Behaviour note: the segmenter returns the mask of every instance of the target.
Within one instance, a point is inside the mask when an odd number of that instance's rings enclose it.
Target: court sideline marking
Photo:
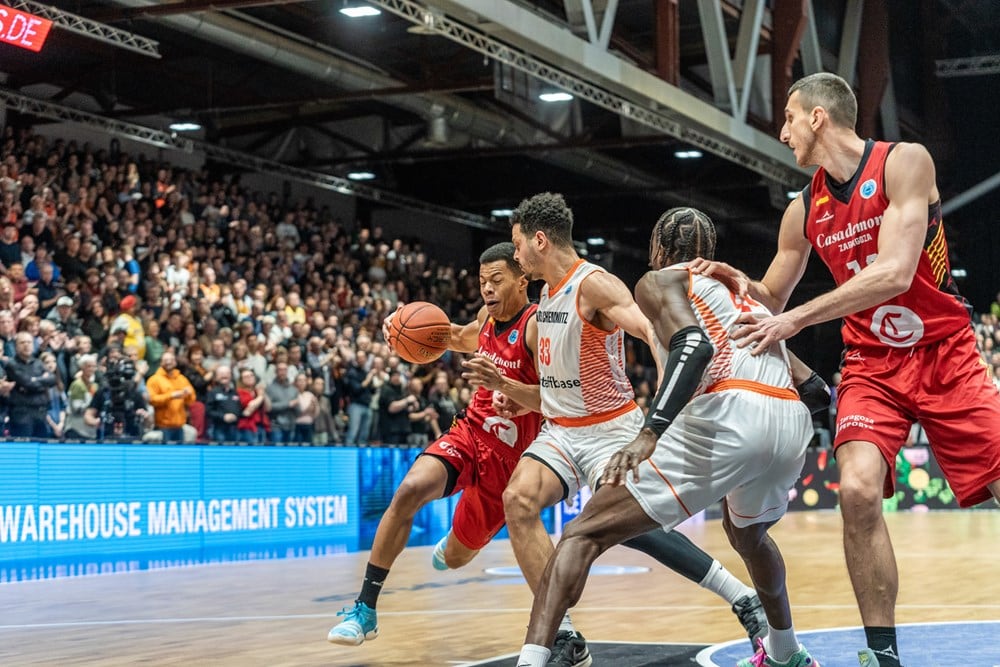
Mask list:
[[[0,631],[5,630],[122,625],[136,625],[160,623],[220,623],[254,621],[274,621],[333,617],[335,613],[332,609],[329,613],[266,615],[191,617],[65,621],[46,623],[0,624]],[[477,613],[504,614],[512,613],[525,614],[530,612],[530,608],[476,608],[472,609],[450,609],[399,611],[379,611],[380,617],[432,616],[440,616]],[[580,614],[589,612],[604,613],[611,611],[627,612],[703,611],[714,611],[719,609],[718,605],[680,605],[670,606],[574,608],[574,613]],[[1000,604],[990,604],[943,605],[928,604],[924,605],[898,605],[896,609],[933,609],[937,610],[954,609],[1000,609]],[[855,609],[855,604],[839,605],[793,605],[793,609]],[[915,623],[906,625],[925,625],[951,623],[988,623],[997,621],[978,621],[971,620],[933,623]],[[806,632],[828,631],[836,628],[824,628],[817,630],[802,630]]]

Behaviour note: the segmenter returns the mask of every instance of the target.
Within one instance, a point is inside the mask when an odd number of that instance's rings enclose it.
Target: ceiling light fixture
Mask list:
[[[586,240],[588,244],[594,246],[602,246],[606,244],[605,238],[601,237],[590,237]]]
[[[491,211],[491,215],[498,218],[503,217],[509,217],[515,212],[511,209],[502,209],[498,208]]]
[[[571,94],[564,92],[550,92],[548,93],[543,93],[539,95],[539,99],[547,103],[569,101],[575,98]]]
[[[376,176],[374,173],[367,171],[359,171],[355,172],[351,172],[346,175],[348,179],[357,181],[372,180],[376,178]]]
[[[346,7],[339,9],[340,13],[352,18],[357,18],[375,16],[381,14],[380,10],[374,7],[366,5],[360,6]]]
[[[697,150],[683,150],[674,152],[675,157],[681,159],[690,159],[701,158],[703,155],[701,151]]]
[[[786,195],[789,200],[793,200],[797,198],[799,194],[799,191],[793,191],[789,190],[791,191],[787,191]]]
[[[169,129],[174,132],[197,131],[202,129],[201,125],[195,122],[176,122],[169,125]]]

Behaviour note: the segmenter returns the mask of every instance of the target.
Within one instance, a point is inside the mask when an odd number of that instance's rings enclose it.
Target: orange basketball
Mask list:
[[[423,364],[435,361],[445,352],[450,341],[450,322],[445,312],[435,305],[428,302],[417,301],[409,303],[395,313],[390,323],[388,343],[400,357],[412,363]]]

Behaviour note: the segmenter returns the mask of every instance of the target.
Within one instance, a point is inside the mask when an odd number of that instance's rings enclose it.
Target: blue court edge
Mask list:
[[[907,667],[1000,667],[1000,620],[994,621],[965,621],[907,624],[898,626],[897,634],[902,664]],[[858,667],[857,651],[866,647],[864,632],[861,627],[803,631],[797,632],[799,640],[822,667]],[[707,648],[698,654],[698,664],[704,667],[731,667],[739,660],[748,657],[748,649],[745,639]]]

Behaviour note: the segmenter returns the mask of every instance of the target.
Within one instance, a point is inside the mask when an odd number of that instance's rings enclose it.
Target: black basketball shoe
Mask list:
[[[554,644],[552,654],[547,665],[551,667],[589,667],[593,661],[585,640],[579,632],[571,631],[558,631]]]
[[[768,633],[767,619],[758,595],[754,594],[741,597],[732,607],[732,611],[736,614],[741,624],[748,634],[752,647],[756,650],[756,641],[765,637]]]

